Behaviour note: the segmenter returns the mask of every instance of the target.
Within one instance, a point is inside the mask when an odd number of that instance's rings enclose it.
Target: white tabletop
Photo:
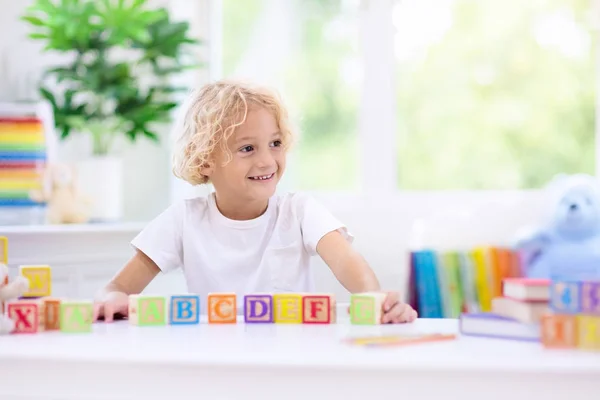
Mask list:
[[[416,385],[419,379],[438,380],[443,387],[445,378],[465,380],[462,386],[473,385],[472,379],[496,377],[508,385],[510,376],[534,389],[536,382],[548,381],[540,387],[551,388],[558,375],[564,381],[569,377],[575,379],[579,390],[588,390],[588,384],[600,389],[600,353],[545,349],[538,343],[467,337],[450,341],[381,348],[353,347],[342,340],[349,337],[411,333],[458,333],[457,320],[420,319],[411,324],[372,326],[351,326],[347,319],[341,318],[336,325],[243,324],[218,325],[205,323],[189,326],[140,327],[132,326],[126,321],[94,324],[92,334],[71,334],[48,332],[32,335],[11,335],[0,339],[0,396],[16,395],[25,378],[39,369],[45,369],[36,380],[47,379],[46,386],[31,387],[24,392],[42,399],[46,394],[66,399],[101,398],[122,393],[125,399],[137,394],[147,400],[161,391],[148,389],[148,394],[139,388],[140,382],[166,383],[170,379],[180,379],[169,374],[181,376],[191,372],[199,388],[220,378],[210,375],[222,370],[241,381],[252,375],[259,392],[264,394],[262,379],[282,375],[267,384],[274,388],[286,380],[310,375],[312,380],[323,379],[321,386],[326,387],[342,376],[348,383],[348,391],[356,383],[356,390],[343,395],[345,399],[360,392],[360,382],[351,382],[359,375],[379,386],[369,393],[386,393],[377,380],[381,377],[396,377],[394,387],[405,377],[412,376],[410,383]],[[64,388],[75,388],[71,374],[77,374],[80,386],[73,398],[61,390],[61,375]],[[217,392],[223,398],[235,398],[235,390],[226,385]],[[96,377],[103,383],[88,394],[85,390]],[[244,386],[244,398],[253,393],[251,386]],[[180,381],[176,389],[183,394],[187,390]],[[548,391],[550,397],[560,391]]]

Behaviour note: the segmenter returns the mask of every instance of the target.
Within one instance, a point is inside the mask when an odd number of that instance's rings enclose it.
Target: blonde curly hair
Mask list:
[[[180,131],[175,145],[173,157],[173,172],[175,176],[184,180],[193,185],[209,183],[209,178],[201,173],[201,168],[208,164],[215,149],[218,145],[228,157],[226,163],[232,159],[232,155],[227,145],[228,140],[234,132],[236,128],[244,123],[250,110],[254,107],[262,107],[271,112],[276,120],[282,136],[282,145],[287,150],[292,145],[293,134],[288,112],[277,93],[261,86],[254,86],[248,83],[232,81],[219,81],[205,85],[192,93],[188,100],[180,127]]]

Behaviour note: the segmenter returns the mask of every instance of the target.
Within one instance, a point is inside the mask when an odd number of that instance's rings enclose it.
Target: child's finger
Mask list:
[[[388,312],[384,313],[382,320],[382,323],[388,323],[392,322],[397,319],[397,317],[401,315],[404,311],[405,304],[400,302],[397,302]]]
[[[102,312],[102,303],[96,303],[94,304],[93,313],[93,321],[97,321],[100,317]]]
[[[114,303],[110,302],[106,302],[104,306],[104,316],[105,322],[112,322],[115,311]]]
[[[393,323],[398,323],[413,322],[416,317],[416,313],[413,308],[405,304],[405,307],[402,313],[398,314],[394,319]]]
[[[384,302],[383,307],[384,312],[389,312],[399,301],[399,294],[396,292],[388,292],[387,296]]]

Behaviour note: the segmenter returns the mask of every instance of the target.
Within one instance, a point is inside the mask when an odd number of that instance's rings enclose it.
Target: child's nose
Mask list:
[[[273,165],[274,161],[273,154],[269,151],[263,151],[259,154],[258,165],[261,167],[267,167]]]

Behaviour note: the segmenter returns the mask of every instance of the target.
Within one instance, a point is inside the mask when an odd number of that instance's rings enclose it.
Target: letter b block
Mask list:
[[[169,319],[170,325],[180,325],[199,324],[200,320],[200,300],[199,296],[193,295],[174,295],[170,297]]]
[[[365,293],[351,294],[350,311],[350,323],[357,325],[374,325],[381,324],[383,303],[386,297],[386,293],[372,292],[367,292]]]
[[[313,295],[303,295],[303,323],[312,324],[331,324],[334,320],[335,312],[335,299],[333,295],[322,295],[317,294]]]
[[[237,323],[237,304],[236,300],[237,298],[235,293],[210,293],[208,296],[208,323]]]
[[[246,323],[274,323],[273,312],[273,296],[269,294],[250,294],[244,296],[244,314]]]
[[[129,308],[128,317],[131,324],[142,326],[161,326],[167,324],[167,302],[165,296],[135,295],[129,295]]]
[[[300,324],[303,320],[303,314],[302,309],[303,303],[302,298],[303,298],[302,294],[277,293],[273,295],[274,309],[274,323],[285,323]]]
[[[93,314],[93,301],[63,301],[60,305],[60,330],[63,332],[77,333],[90,332],[92,331]]]
[[[22,297],[43,297],[51,295],[51,267],[46,265],[22,265],[20,268],[20,274],[29,280],[29,287],[28,291],[24,293]]]

